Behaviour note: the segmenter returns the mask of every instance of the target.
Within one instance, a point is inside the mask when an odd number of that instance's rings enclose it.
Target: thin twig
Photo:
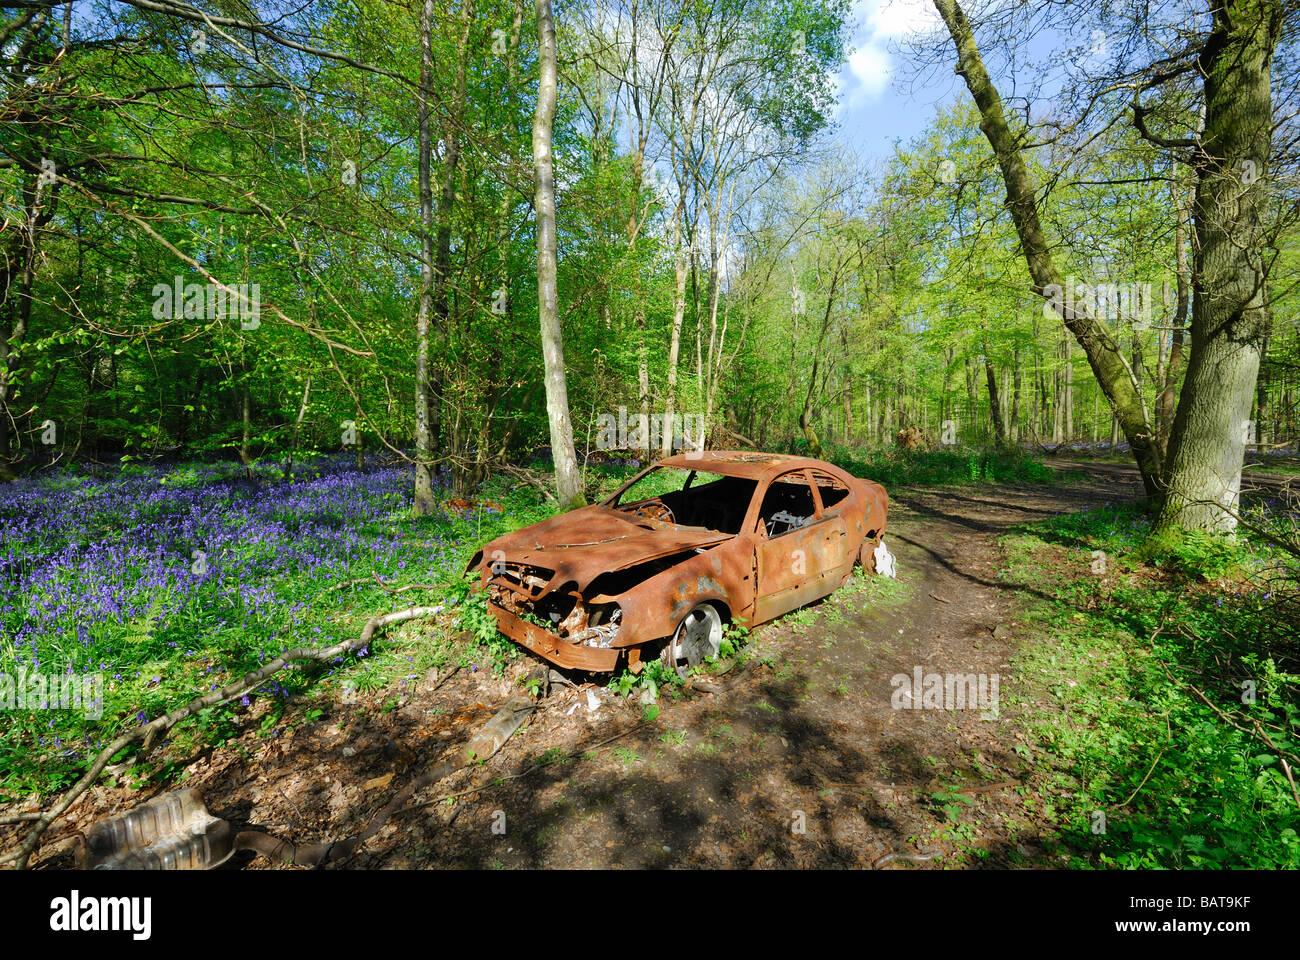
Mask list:
[[[1155,769],[1167,748],[1161,748],[1155,760],[1138,786],[1133,792],[1119,807],[1127,806],[1137,795],[1145,784]]]
[[[1279,758],[1282,767],[1289,783],[1298,808],[1300,808],[1300,791],[1297,790],[1297,786],[1290,767],[1285,758]]]

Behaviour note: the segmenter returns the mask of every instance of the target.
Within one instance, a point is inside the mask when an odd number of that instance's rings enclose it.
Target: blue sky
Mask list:
[[[942,24],[930,0],[858,0],[853,4],[849,62],[837,76],[840,92],[838,139],[866,159],[887,156],[896,138],[905,141],[920,133],[934,116],[938,106],[949,101],[958,91],[959,82],[951,70],[944,69],[923,84],[912,84],[912,72],[899,45],[913,35],[927,34]]]

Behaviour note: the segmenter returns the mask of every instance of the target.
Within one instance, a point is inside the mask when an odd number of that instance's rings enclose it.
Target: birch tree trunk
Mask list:
[[[433,216],[431,174],[431,137],[429,125],[429,102],[432,67],[431,35],[434,0],[422,0],[419,25],[421,53],[420,87],[418,95],[418,185],[421,233],[421,281],[416,323],[415,416],[415,433],[416,455],[413,512],[416,516],[430,514],[434,505],[432,490],[432,441],[429,418],[430,404],[429,343],[433,293]]]
[[[571,509],[584,503],[572,434],[558,305],[557,276],[557,248],[552,134],[558,91],[555,32],[550,0],[535,0],[540,74],[537,104],[532,133],[535,180],[535,206],[537,219],[538,283],[538,303],[544,366],[544,379],[550,435],[558,498],[561,509]]]
[[[672,450],[674,417],[681,335],[684,318],[686,294],[687,263],[682,234],[685,198],[683,194],[678,200],[673,219],[673,239],[675,255],[675,284],[673,306],[673,320],[669,348],[662,451],[664,456],[670,455]]]

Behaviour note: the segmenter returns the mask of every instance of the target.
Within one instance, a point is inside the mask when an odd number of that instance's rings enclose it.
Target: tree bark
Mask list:
[[[669,348],[665,405],[665,427],[662,445],[663,456],[669,456],[672,450],[675,407],[681,335],[684,318],[686,295],[687,265],[686,253],[683,243],[683,224],[685,200],[683,189],[678,200],[673,219],[673,239],[675,255],[675,282],[673,306],[673,320]]]
[[[1021,401],[1022,375],[1020,361],[1020,351],[1018,347],[1013,352],[1013,363],[1012,396],[1009,430],[1010,434],[1010,439],[1013,444],[1018,444],[1020,439],[1020,432],[1019,428]]]
[[[1181,194],[1176,180],[1171,186],[1176,207],[1175,246],[1176,302],[1168,357],[1165,367],[1158,404],[1158,444],[1162,459],[1167,461],[1169,441],[1176,412],[1177,384],[1182,372],[1182,361],[1186,334],[1185,330],[1191,297],[1191,279],[1186,247],[1190,230],[1188,205]]]
[[[540,73],[538,95],[532,135],[535,178],[535,204],[537,220],[538,282],[538,300],[548,417],[558,499],[562,510],[583,505],[584,500],[573,443],[558,305],[557,276],[557,249],[552,134],[558,91],[555,32],[550,0],[535,0]]]
[[[1005,432],[995,371],[988,349],[987,344],[983,344],[984,354],[984,362],[991,415],[991,419],[994,430],[995,444],[1000,447],[1005,444]]]
[[[418,185],[421,232],[421,280],[416,326],[415,411],[415,433],[416,455],[413,513],[418,517],[432,512],[434,505],[432,490],[432,449],[434,441],[430,425],[430,320],[433,298],[433,270],[434,252],[431,165],[432,144],[429,123],[429,103],[432,72],[432,36],[433,0],[422,0],[419,25],[421,54],[420,87],[418,95]]]
[[[1235,529],[1243,460],[1255,387],[1267,329],[1265,248],[1262,223],[1267,204],[1268,165],[1272,146],[1271,66],[1282,23],[1282,6],[1277,0],[1238,0],[1212,9],[1212,29],[1198,60],[1204,86],[1204,128],[1192,162],[1197,178],[1192,212],[1195,234],[1190,357],[1170,440],[1166,496],[1155,526],[1157,533],[1173,529],[1230,532]]]
[[[461,145],[456,125],[462,122],[466,98],[468,49],[474,15],[474,0],[464,0],[461,9],[461,30],[458,37],[458,56],[452,99],[442,127],[443,135],[442,179],[436,216],[437,233],[433,256],[432,331],[438,351],[429,368],[429,435],[431,452],[438,453],[442,442],[443,399],[445,374],[441,360],[446,355],[447,333],[450,328],[450,277],[451,265],[450,248]],[[452,465],[458,486],[463,487],[466,481],[461,458],[455,458]]]

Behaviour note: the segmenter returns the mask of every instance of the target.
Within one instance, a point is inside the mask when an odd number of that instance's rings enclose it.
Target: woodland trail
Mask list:
[[[916,673],[997,676],[1002,699],[1017,687],[1012,661],[1027,628],[1017,620],[1023,586],[999,579],[1005,562],[997,538],[1018,524],[1138,495],[1137,475],[1106,468],[1082,483],[895,488],[887,540],[898,559],[899,581],[887,586],[854,580],[825,600],[754,632],[742,664],[675,699],[661,697],[658,717],[647,722],[635,695],[625,700],[592,686],[602,706],[589,712],[587,690],[555,686],[527,725],[485,767],[471,766],[415,795],[347,864],[362,868],[707,867],[870,867],[918,870],[957,866],[1053,865],[1024,797],[1037,793],[1042,770],[1016,753],[1028,736],[1008,710],[995,717],[977,709],[895,709],[908,701],[891,679]],[[250,732],[189,760],[185,785],[199,788],[212,811],[239,829],[261,829],[301,844],[351,836],[405,784],[462,744],[519,685],[481,670],[402,684],[374,694],[374,705],[309,724],[268,743]],[[101,785],[77,803],[69,820],[53,828],[45,849],[53,851],[55,838],[148,797]],[[222,869],[266,869],[273,865],[246,852]],[[68,866],[65,853],[36,863],[39,867]]]

